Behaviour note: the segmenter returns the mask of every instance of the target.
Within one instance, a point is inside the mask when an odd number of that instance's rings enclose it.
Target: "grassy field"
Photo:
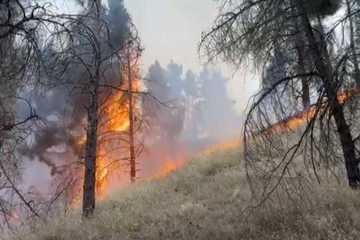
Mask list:
[[[17,239],[32,240],[80,240],[91,239],[95,240],[157,239],[220,239],[224,240],[237,239],[317,239],[321,240],[344,239],[360,239],[360,193],[350,190],[346,186],[336,185],[327,185],[315,186],[311,194],[307,193],[309,201],[305,203],[297,198],[286,197],[273,201],[254,210],[251,215],[245,217],[242,211],[251,201],[241,161],[241,155],[239,151],[233,150],[225,152],[218,152],[195,159],[182,169],[164,178],[139,183],[114,195],[107,201],[100,204],[96,211],[96,217],[90,220],[82,221],[79,214],[75,213],[49,221],[48,225],[40,224],[31,232],[27,232],[17,236]]]

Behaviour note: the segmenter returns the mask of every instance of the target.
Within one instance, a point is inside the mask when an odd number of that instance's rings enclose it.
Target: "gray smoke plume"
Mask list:
[[[235,103],[230,99],[226,86],[228,80],[220,72],[210,68],[205,68],[198,74],[189,70],[185,72],[183,66],[174,62],[170,62],[166,67],[162,67],[157,60],[155,63],[150,66],[144,81],[147,91],[158,100],[146,99],[143,102],[143,108],[144,116],[149,126],[149,131],[146,135],[146,150],[143,156],[144,160],[139,162],[146,171],[141,174],[147,176],[154,174],[160,168],[169,161],[177,162],[179,160],[183,161],[210,145],[231,138],[239,137],[239,132],[233,129],[240,129],[241,123],[241,119],[234,107]]]
[[[86,120],[86,108],[88,101],[87,85],[92,76],[88,72],[87,66],[94,65],[94,54],[89,47],[89,44],[78,34],[78,46],[71,46],[73,49],[66,49],[68,53],[58,57],[54,44],[49,44],[49,47],[42,53],[45,59],[44,63],[45,73],[42,88],[38,88],[27,93],[37,113],[43,121],[43,125],[37,128],[27,145],[23,147],[21,152],[30,159],[34,160],[38,160],[47,164],[51,169],[52,174],[62,173],[63,169],[57,168],[68,160],[53,156],[61,154],[68,157],[70,151],[81,157],[77,142],[80,134],[83,134],[85,125],[81,124]],[[130,21],[130,17],[125,8],[122,0],[109,0],[108,7],[103,9],[101,18],[103,28],[106,33],[100,44],[100,51],[104,58],[109,58],[101,65],[102,79],[104,85],[119,86],[120,76],[120,66],[116,58],[118,53],[124,46],[130,32],[129,27]],[[81,63],[73,57],[74,51],[75,48],[75,54],[82,57]],[[113,90],[109,89],[102,89],[104,95],[108,94]],[[89,22],[91,28],[91,19],[78,19],[82,22]],[[79,26],[74,26],[74,32],[78,31],[83,34],[81,29],[75,29]],[[48,66],[55,66],[50,69],[46,69]]]

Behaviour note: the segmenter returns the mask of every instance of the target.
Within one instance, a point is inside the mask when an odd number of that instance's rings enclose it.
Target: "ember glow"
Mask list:
[[[129,94],[135,93],[141,91],[141,84],[139,78],[138,70],[137,66],[133,66],[132,69],[133,82],[131,91],[128,88],[128,80],[124,81],[111,96],[107,96],[105,102],[99,112],[100,120],[98,130],[98,143],[97,150],[96,173],[96,181],[95,185],[96,197],[97,200],[102,200],[106,199],[109,193],[109,188],[116,184],[117,177],[129,171],[128,169],[124,169],[129,158],[129,148],[128,144],[130,120],[129,113]],[[71,196],[71,207],[78,207],[81,202],[81,198],[82,192],[78,191]],[[86,134],[80,137],[76,144],[82,148],[84,148],[86,141]],[[140,106],[138,98],[133,98],[133,111],[140,111]],[[123,79],[127,79],[127,76],[123,76]],[[80,169],[81,173],[84,169]]]
[[[320,109],[316,106],[310,106],[308,109],[295,115],[294,115],[275,124],[261,132],[255,135],[270,135],[274,133],[278,133],[280,134],[293,131],[304,125],[306,123],[310,121],[315,117],[317,113],[321,112],[323,109],[323,107],[320,107]],[[340,103],[340,104],[344,104],[350,100],[353,96],[356,96],[360,94],[360,89],[349,89],[351,90],[346,90],[339,93],[338,92],[337,98]]]
[[[154,177],[156,178],[160,178],[165,177],[179,169],[182,168],[186,161],[186,159],[176,161],[172,160],[165,161],[165,162],[162,167]]]
[[[281,121],[271,126],[270,128],[266,129],[258,134],[256,135],[273,135],[271,134],[276,133],[280,134],[293,131],[304,125],[307,121],[308,122],[314,118],[317,112],[317,108],[313,107],[311,107],[306,111],[302,112],[291,117]]]
[[[121,104],[120,99],[125,96],[119,93],[111,98],[110,110],[106,112],[111,120],[104,130],[112,132],[120,132],[127,131],[129,125],[128,118],[128,106],[125,104]],[[294,131],[314,118],[318,110],[315,106],[311,106],[307,110],[290,117],[273,125],[269,128],[261,133],[262,134],[286,133],[289,132]],[[105,199],[107,195],[107,188],[109,187],[108,180],[109,176],[115,171],[106,165],[111,162],[111,159],[106,158],[106,152],[102,153],[104,147],[101,143],[99,147],[100,155],[98,162],[98,166],[96,190],[98,199]],[[186,162],[190,160],[190,154],[186,152],[185,147],[183,147],[183,156],[176,155],[171,158],[170,153],[164,152],[157,157],[161,159],[160,155],[165,155],[169,157],[165,160],[162,160],[159,168],[149,178],[163,178],[183,167]],[[239,138],[223,141],[209,146],[199,152],[191,153],[197,155],[210,155],[220,151],[227,151],[239,148],[244,142]],[[360,94],[360,90],[353,90],[344,92],[338,94],[339,103],[345,104],[352,96]],[[134,91],[139,91],[140,81],[137,81]]]
[[[129,171],[128,164],[124,164],[119,161],[119,155],[122,160],[129,161],[129,143],[120,139],[128,139],[130,122],[129,111],[129,100],[128,82],[125,81],[119,88],[123,91],[118,91],[109,97],[104,106],[99,129],[99,136],[96,178],[96,199],[101,200],[106,199],[109,193],[109,189],[113,188],[118,189],[122,186],[128,185],[130,181],[124,184],[116,180],[116,176],[121,175],[126,175]],[[142,162],[144,161],[149,162],[141,165],[144,169],[141,170],[145,179],[160,178],[165,177],[181,168],[195,155],[211,155],[217,152],[233,150],[239,148],[243,143],[243,139],[238,138],[234,139],[230,139],[196,150],[190,150],[190,147],[185,144],[178,144],[175,151],[174,146],[167,145],[150,147],[151,149],[140,158]],[[255,135],[256,136],[262,135],[283,134],[296,130],[314,118],[317,113],[322,111],[315,106],[311,106],[304,111],[278,122],[267,129]],[[360,90],[355,89],[339,93],[337,97],[341,104],[345,104],[352,96],[360,94]],[[130,92],[139,92],[142,90],[137,67],[133,70],[133,76],[136,76],[133,81],[133,88]],[[134,98],[133,108],[135,112],[141,112],[141,105],[138,98]],[[86,138],[82,136],[78,144],[84,145]],[[76,197],[76,202],[79,202],[80,197]]]
[[[322,111],[314,106],[311,106],[305,111],[299,113],[277,123],[273,125],[267,129],[255,135],[271,135],[275,133],[281,134],[297,130],[299,128],[311,120],[316,116],[317,112]],[[232,139],[213,145],[204,150],[201,154],[209,155],[217,152],[222,151],[232,150],[238,148],[242,145],[243,141],[240,139]],[[351,97],[356,96],[360,94],[360,89],[353,89],[341,92],[336,96],[341,104],[344,104],[349,101]]]
[[[356,88],[352,89],[344,91],[343,91],[337,95],[337,97],[339,101],[341,104],[345,104],[346,102],[350,100],[351,97],[356,96],[360,94],[360,89]]]
[[[210,155],[220,151],[224,151],[233,150],[239,148],[240,145],[241,147],[242,142],[241,140],[236,138],[237,139],[230,139],[220,143],[212,145],[200,153],[203,155]]]
[[[119,173],[129,172],[129,170],[123,168],[127,165],[122,163],[129,159],[129,144],[127,140],[129,137],[130,117],[129,110],[129,96],[135,92],[140,92],[141,88],[139,77],[137,64],[131,68],[132,84],[132,89],[129,90],[128,76],[123,76],[123,79],[126,79],[119,88],[120,89],[105,102],[104,115],[101,115],[102,120],[100,124],[99,132],[98,154],[96,176],[96,197],[99,201],[105,199],[108,195],[109,187],[115,183],[109,182],[114,180]],[[138,98],[133,98],[132,107],[133,111],[140,111],[140,108]]]
[[[126,131],[129,127],[129,116],[128,107],[125,101],[123,92],[119,92],[110,97],[106,104],[107,105],[105,109],[105,115],[108,120],[106,124],[104,124],[104,129],[103,127],[102,131],[117,132],[122,132]]]

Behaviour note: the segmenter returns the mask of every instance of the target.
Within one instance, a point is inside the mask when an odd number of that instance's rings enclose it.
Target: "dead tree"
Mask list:
[[[135,28],[130,21],[126,24],[127,28],[123,38],[116,48],[112,47],[111,36],[108,36],[109,26],[103,21],[102,16],[103,7],[101,5],[101,1],[96,1],[96,4],[90,2],[92,14],[90,14],[90,19],[93,19],[93,26],[86,30],[89,34],[91,49],[91,61],[93,65],[91,69],[90,79],[88,88],[89,104],[87,108],[87,136],[85,148],[85,169],[83,195],[83,217],[89,217],[94,213],[95,206],[97,174],[105,169],[97,167],[97,162],[103,153],[99,152],[99,146],[106,144],[108,132],[104,133],[102,127],[113,119],[103,119],[104,112],[111,104],[116,104],[108,101],[112,95],[116,95],[119,91],[125,95],[127,94],[127,102],[128,106],[130,127],[129,132],[129,146],[131,173],[131,181],[134,181],[136,176],[136,154],[135,139],[134,135],[137,130],[135,123],[133,87],[133,80],[134,76],[132,63],[134,56],[136,61],[141,51],[140,44]],[[127,70],[128,79],[120,78],[122,74],[108,77],[103,73],[114,67],[118,67],[118,71],[123,69]],[[115,148],[121,148],[122,139],[115,129],[116,140]],[[128,88],[121,88],[127,79]],[[106,163],[106,165],[112,165],[115,163]],[[113,62],[118,63],[113,67]]]
[[[329,100],[330,113],[334,118],[341,143],[344,156],[348,179],[349,184],[351,187],[355,187],[360,184],[359,158],[357,160],[355,146],[349,125],[346,122],[344,109],[337,97],[337,82],[334,78],[334,72],[328,51],[328,48],[326,44],[325,36],[321,33],[321,41],[317,43],[307,11],[304,6],[304,2],[301,0],[297,0],[297,5],[301,19],[302,25],[305,26],[305,30],[306,36],[311,47],[311,57],[317,70],[321,77],[326,95]]]
[[[331,49],[330,43],[333,32],[351,16],[355,16],[358,12],[345,13],[339,21],[326,29],[322,23],[323,17],[334,14],[339,8],[339,1],[318,1],[306,2],[301,0],[291,1],[269,1],[243,1],[239,3],[224,1],[223,8],[224,12],[216,19],[215,26],[202,36],[201,49],[211,58],[221,57],[239,68],[248,55],[257,64],[267,64],[270,60],[276,46],[274,42],[297,57],[291,64],[298,62],[296,67],[288,69],[286,76],[278,79],[269,87],[261,90],[254,98],[250,106],[244,128],[245,150],[246,164],[249,170],[249,175],[262,183],[261,188],[257,190],[261,195],[263,199],[273,193],[281,184],[302,176],[301,171],[306,172],[320,182],[321,176],[319,169],[327,169],[334,175],[338,176],[341,171],[341,164],[344,160],[346,176],[349,186],[354,187],[359,185],[360,179],[356,144],[358,131],[356,125],[355,119],[349,119],[355,113],[349,110],[350,105],[358,106],[356,89],[348,89],[348,84],[357,82],[351,73],[354,67],[349,67],[349,52]],[[284,90],[292,86],[301,86],[305,78],[309,85],[310,89],[313,93],[310,98],[309,107],[304,110],[299,109],[297,101],[290,100],[285,102],[276,100],[284,95]],[[304,96],[306,88],[298,88],[304,103],[308,104],[308,96]],[[298,68],[302,61],[307,63],[305,69]],[[303,168],[299,168],[299,159],[303,159]],[[289,97],[297,100],[297,92]]]
[[[355,18],[357,18],[353,16],[352,10],[351,10],[354,5],[358,5],[358,3],[354,3],[350,0],[346,0],[346,6],[348,18],[349,26],[349,36],[350,42],[349,47],[351,51],[351,58],[354,68],[354,76],[356,84],[356,87],[360,87],[360,73],[358,57],[356,46],[355,31]]]
[[[22,163],[19,152],[20,147],[31,133],[34,128],[34,123],[39,121],[39,117],[30,102],[22,96],[25,88],[34,87],[40,84],[42,76],[43,64],[44,59],[43,52],[45,47],[40,44],[41,40],[38,38],[48,34],[49,38],[56,32],[66,32],[68,21],[74,19],[68,15],[61,15],[51,12],[46,3],[40,3],[6,0],[0,2],[0,86],[1,90],[0,97],[0,186],[8,191],[0,197],[1,212],[4,213],[13,211],[12,207],[17,206],[25,207],[28,211],[21,212],[28,217],[37,216],[41,215],[28,198],[18,187],[19,180],[22,172],[20,167]],[[24,105],[24,109],[16,109],[20,105]],[[14,195],[15,199],[7,199],[8,197]],[[5,222],[7,216],[3,215]]]
[[[88,118],[86,134],[85,155],[85,168],[83,188],[83,200],[82,204],[83,214],[84,217],[89,217],[93,214],[95,207],[95,202],[96,194],[95,190],[96,184],[96,170],[97,150],[98,128],[99,118],[98,114],[99,110],[99,86],[101,79],[100,80],[101,54],[101,49],[98,45],[97,38],[93,38],[94,49],[95,73],[89,83],[89,95],[90,104],[87,110],[87,118]],[[95,18],[94,27],[94,33],[101,34],[100,16],[100,12],[102,8],[101,1],[97,1],[93,2],[89,2],[89,8],[90,14]]]
[[[135,148],[134,143],[135,145],[134,136],[134,107],[133,92],[132,94],[133,88],[133,79],[131,62],[130,45],[128,48],[127,64],[128,76],[128,95],[129,101],[128,99],[129,108],[128,106],[129,114],[129,144],[130,164],[130,178],[131,182],[135,182],[136,178],[136,163]]]

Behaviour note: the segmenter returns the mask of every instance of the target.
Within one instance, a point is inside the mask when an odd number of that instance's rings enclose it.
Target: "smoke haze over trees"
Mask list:
[[[19,119],[40,118],[39,124],[28,129],[25,135],[18,135],[24,139],[16,141],[16,157],[33,161],[35,167],[37,161],[43,162],[48,166],[54,182],[50,184],[59,186],[50,188],[54,195],[43,189],[39,192],[41,196],[29,196],[29,201],[37,202],[37,197],[46,199],[64,192],[65,188],[81,180],[77,169],[82,167],[83,147],[79,145],[79,140],[84,133],[86,125],[86,117],[93,94],[90,85],[96,78],[101,89],[97,91],[102,102],[115,92],[115,88],[121,85],[121,64],[125,56],[120,53],[127,47],[128,38],[133,37],[134,48],[137,52],[140,48],[136,44],[135,29],[122,1],[108,1],[108,8],[99,7],[99,19],[95,18],[85,7],[92,7],[92,2],[85,3],[78,9],[85,8],[74,15],[64,13],[58,17],[50,12],[51,5],[25,4],[20,1],[11,6],[1,3],[0,8],[4,7],[4,20],[11,27],[12,21],[19,21],[18,31],[9,30],[5,29],[1,38],[2,59],[10,59],[14,67],[8,68],[17,73],[17,77],[11,76],[11,81],[2,76],[3,83],[13,88],[12,93],[6,90],[6,94],[11,94],[12,107],[16,106],[12,114],[5,107],[1,108],[8,112],[9,117],[19,115]],[[25,32],[23,46],[12,41],[17,35]],[[7,117],[4,127],[11,129],[14,121]],[[28,59],[21,60],[18,56],[22,52],[30,55]],[[29,20],[29,24],[22,26],[21,11],[24,11],[24,23]],[[4,50],[14,45],[14,53]],[[5,16],[12,11],[19,13],[19,17],[15,14]],[[14,81],[19,76],[19,85]],[[34,34],[27,32],[31,27]],[[100,107],[107,108],[99,102]],[[0,74],[8,74],[3,71],[4,67]]]
[[[31,186],[31,181],[26,183],[23,187],[30,187],[27,201],[50,201],[53,205],[53,199],[64,201],[68,206],[71,202],[74,194],[81,192],[82,169],[87,149],[95,147],[96,143],[89,147],[85,147],[85,143],[90,137],[84,138],[85,132],[89,130],[89,114],[97,103],[99,111],[107,111],[106,101],[120,89],[124,76],[128,39],[133,37],[134,43],[131,51],[142,51],[141,47],[137,43],[137,34],[136,29],[122,1],[111,0],[104,6],[85,1],[76,1],[80,10],[74,15],[63,15],[70,20],[67,26],[54,26],[57,31],[53,33],[39,33],[39,41],[41,48],[37,50],[41,57],[37,82],[16,90],[26,101],[19,100],[13,115],[17,114],[22,117],[37,117],[41,119],[27,134],[21,144],[17,144],[16,150],[19,158],[24,159],[24,166],[31,166],[28,173],[46,165],[50,171],[39,174],[38,179],[51,179],[48,183],[44,183],[39,186]],[[199,74],[184,70],[183,66],[171,61],[164,69],[158,62],[149,68],[149,72],[144,79],[144,84],[148,92],[142,97],[143,115],[148,125],[147,136],[152,136],[145,140],[151,147],[166,143],[167,158],[170,159],[173,151],[179,153],[178,158],[185,158],[180,153],[198,151],[202,147],[226,137],[234,136],[235,132],[229,129],[237,129],[241,122],[227,93],[226,80],[221,73],[210,68],[205,68]],[[98,134],[101,142],[106,142],[109,147],[114,144],[114,134]],[[112,120],[105,118],[96,119],[97,131],[101,131],[102,125]],[[124,134],[121,140],[125,146],[127,141]],[[44,207],[39,205],[37,209],[41,214]],[[119,147],[123,153],[127,153],[125,147]],[[136,116],[134,121],[140,121],[141,116]],[[12,64],[21,67],[21,62]],[[3,49],[7,48],[7,44],[2,44]],[[183,146],[176,150],[177,144]],[[30,70],[23,71],[30,75]],[[211,96],[217,94],[216,100]],[[148,171],[140,174],[146,176]],[[119,102],[125,101],[119,98]]]
[[[301,180],[304,176],[322,183],[324,175],[345,176],[350,187],[357,188],[360,182],[358,128],[358,56],[360,46],[356,44],[355,33],[359,27],[354,20],[358,18],[358,1],[323,0],[315,1],[292,0],[286,1],[230,1],[224,1],[219,15],[212,29],[203,35],[201,44],[202,50],[211,58],[220,58],[238,68],[249,59],[262,74],[262,89],[256,94],[251,103],[245,124],[244,138],[245,142],[245,154],[249,179],[255,196],[259,197],[260,204],[279,188],[284,187],[292,189],[296,192],[301,183],[290,180],[297,177]]]
[[[241,120],[234,107],[235,103],[229,96],[227,89],[227,79],[218,71],[210,67],[204,67],[202,71],[197,74],[189,70],[185,72],[182,65],[171,61],[164,69],[157,60],[153,65],[150,66],[144,82],[149,93],[153,96],[162,101],[163,105],[152,101],[144,101],[144,107],[145,115],[149,121],[150,127],[155,129],[154,133],[165,142],[173,141],[180,138],[190,141],[205,139],[212,141],[232,136],[233,137],[238,133],[235,129],[239,129],[241,125]]]
[[[25,0],[0,0],[0,232],[14,232],[24,225],[26,231],[34,232],[54,219],[61,232],[73,223],[65,220],[76,215],[76,226],[67,234],[72,237],[106,239],[128,234],[142,240],[144,232],[153,231],[154,235],[184,239],[188,236],[232,237],[241,220],[241,231],[267,238],[280,238],[283,226],[294,225],[294,238],[304,235],[304,230],[313,228],[298,222],[316,212],[311,221],[318,221],[323,213],[334,222],[328,225],[320,223],[322,230],[340,239],[343,233],[333,229],[339,219],[355,222],[350,211],[360,207],[351,201],[351,206],[337,206],[337,199],[325,202],[320,192],[333,188],[358,198],[360,186],[360,0],[216,0],[218,14],[210,28],[198,36],[198,54],[184,59],[177,51],[188,44],[187,25],[188,8],[202,6],[187,0],[161,3],[169,8],[178,8],[184,19],[173,16],[173,9],[168,9],[161,25],[152,22],[154,29],[169,29],[162,31],[148,30],[152,35],[145,43],[128,9],[127,0],[67,0],[75,9],[66,9],[63,1]],[[232,82],[242,79],[260,87],[249,101],[245,117],[235,106],[247,104],[234,101]],[[175,49],[170,51],[164,43],[162,52],[153,51],[144,57],[147,44],[155,39],[157,44],[165,42]],[[112,198],[113,193],[126,186],[131,189],[129,198],[123,195],[122,204]],[[195,56],[206,62],[196,70]],[[56,239],[64,235],[51,233],[43,238]],[[211,206],[230,206],[226,213]],[[203,225],[211,222],[220,225],[213,229]],[[196,160],[173,175],[191,159]],[[261,230],[253,232],[249,221]],[[242,86],[243,96],[251,94]],[[229,226],[222,225],[223,218],[229,221]],[[291,212],[293,219],[285,224],[291,218],[283,215]],[[229,70],[236,71],[230,81]],[[176,18],[180,26],[170,24]],[[198,222],[209,216],[211,221]],[[337,213],[328,213],[328,209],[335,209]],[[269,226],[269,235],[262,229]],[[269,217],[273,222],[262,222]],[[259,210],[260,216],[252,215]],[[217,184],[202,184],[209,181]],[[155,9],[161,6],[153,3]]]

